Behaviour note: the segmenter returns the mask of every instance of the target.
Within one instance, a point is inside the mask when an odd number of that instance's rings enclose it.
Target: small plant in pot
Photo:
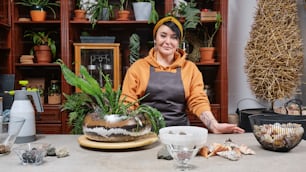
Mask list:
[[[97,0],[93,3],[94,2],[87,2],[86,6],[87,6],[86,10],[89,15],[89,19],[92,25],[92,27],[93,29],[96,25],[98,20],[109,20],[113,15],[113,5],[110,4],[108,0]]]
[[[82,0],[76,0],[76,4],[75,5],[76,7],[74,11],[74,17],[73,19],[77,21],[87,20],[86,17],[86,12],[81,1]]]
[[[39,63],[49,63],[53,60],[51,59],[56,56],[56,47],[55,40],[53,40],[49,35],[56,32],[42,32],[26,31],[24,35],[24,37],[28,37],[32,39],[34,46],[31,50],[30,54],[35,54],[35,56],[38,64]]]
[[[59,3],[53,2],[49,2],[49,0],[22,0],[18,2],[16,2],[16,4],[24,6],[29,7],[31,8],[30,13],[32,21],[44,21],[46,18],[46,10],[49,9],[53,14],[55,20],[56,18],[56,13],[53,7],[59,7],[60,5]],[[36,17],[37,13],[40,16]]]
[[[83,66],[80,67],[80,76],[78,76],[74,73],[60,60],[56,61],[61,65],[62,73],[67,83],[82,90],[79,92],[73,93],[69,95],[65,94],[66,100],[63,106],[63,110],[69,111],[69,121],[73,126],[72,132],[79,134],[84,133],[87,138],[91,140],[97,141],[116,142],[136,140],[136,139],[152,132],[158,133],[159,129],[165,126],[165,122],[161,113],[156,109],[146,105],[138,105],[140,100],[132,103],[126,103],[121,96],[121,89],[113,90],[110,79],[108,75],[105,75],[100,71],[104,78],[105,82],[104,88],[101,89],[99,83],[88,73],[87,69]]]
[[[200,22],[200,10],[196,7],[197,3],[192,0],[189,2],[181,2],[174,7],[167,15],[170,15],[182,20],[184,21],[183,25],[185,33],[187,29],[196,29],[196,28]]]
[[[204,46],[200,48],[200,54],[201,56],[200,63],[209,63],[214,62],[214,58],[213,57],[215,49],[214,45],[213,47],[213,42],[216,35],[221,26],[222,20],[221,14],[219,13],[217,13],[216,18],[216,22],[215,20],[214,26],[211,31],[208,27],[203,26],[204,29],[201,31],[203,31],[204,39]]]
[[[171,16],[178,18],[178,19],[183,22],[184,36],[181,46],[182,49],[186,51],[189,55],[193,53],[187,48],[189,47],[189,43],[187,42],[191,42],[193,43],[196,41],[191,41],[186,39],[188,38],[190,33],[194,33],[195,30],[201,22],[200,21],[200,10],[196,7],[197,5],[197,3],[192,0],[189,2],[181,1],[166,15]],[[199,53],[198,52],[196,56],[198,56]]]
[[[149,24],[151,23],[155,24],[159,18],[158,12],[157,11],[155,7],[155,0],[134,0],[136,1],[132,3],[134,11],[135,16],[135,20],[137,21],[147,20]]]
[[[128,0],[120,0],[120,4],[118,14],[118,18],[115,20],[129,20],[129,16],[130,12],[127,8],[128,4]]]

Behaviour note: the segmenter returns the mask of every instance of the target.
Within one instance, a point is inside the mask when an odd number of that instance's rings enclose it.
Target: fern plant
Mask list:
[[[74,134],[82,134],[83,132],[82,126],[86,114],[91,112],[92,110],[92,101],[88,95],[82,92],[78,93],[75,93],[70,95],[66,94],[64,94],[66,100],[62,107],[62,111],[66,110],[70,112],[69,114],[68,123],[72,128],[71,133]]]
[[[78,88],[83,92],[79,93],[74,93],[70,95],[66,95],[67,100],[63,106],[63,110],[69,110],[69,122],[78,128],[76,130],[79,132],[82,125],[82,121],[87,113],[92,113],[94,112],[100,114],[101,118],[104,118],[104,116],[114,114],[130,116],[135,116],[141,113],[145,115],[150,121],[154,132],[158,133],[159,129],[165,126],[165,122],[163,117],[161,113],[156,109],[147,105],[139,105],[134,111],[132,107],[135,107],[143,97],[136,101],[130,103],[126,103],[124,98],[121,100],[121,89],[113,90],[112,86],[111,81],[108,75],[104,75],[100,70],[100,72],[103,77],[105,81],[104,89],[101,89],[99,83],[90,75],[85,67],[81,65],[80,68],[80,77],[74,73],[59,59],[57,62],[60,66],[64,77],[67,83]]]

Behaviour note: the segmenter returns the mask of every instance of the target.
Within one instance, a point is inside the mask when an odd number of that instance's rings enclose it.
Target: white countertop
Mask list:
[[[94,150],[81,147],[78,142],[78,135],[37,135],[37,142],[46,142],[57,148],[65,148],[69,151],[70,156],[64,158],[50,157],[45,157],[45,162],[38,166],[29,165],[25,166],[21,165],[17,156],[12,152],[8,155],[0,156],[0,167],[1,171],[15,172],[19,171],[26,172],[71,172],[125,172],[169,172],[174,171],[174,160],[165,160],[157,159],[157,153],[160,149],[162,145],[158,142],[151,145],[130,150]],[[289,172],[287,171],[301,172],[306,170],[305,161],[306,163],[306,141],[302,140],[298,146],[289,152],[283,153],[268,151],[261,148],[252,133],[244,134],[229,134],[217,135],[209,134],[207,144],[217,142],[222,143],[229,138],[234,142],[241,144],[245,144],[255,151],[257,155],[243,155],[241,159],[237,161],[231,161],[218,156],[210,157],[209,159],[199,156],[192,160],[191,164],[195,166],[194,172],[204,171],[221,172],[246,172],[244,171],[253,172],[266,171]]]

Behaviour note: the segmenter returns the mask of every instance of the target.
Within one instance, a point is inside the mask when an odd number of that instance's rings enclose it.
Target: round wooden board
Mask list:
[[[99,142],[90,140],[84,135],[80,136],[78,139],[79,144],[82,146],[90,148],[103,149],[123,149],[134,148],[149,145],[157,141],[158,141],[158,136],[154,133],[152,132],[139,139],[134,141],[122,142]]]

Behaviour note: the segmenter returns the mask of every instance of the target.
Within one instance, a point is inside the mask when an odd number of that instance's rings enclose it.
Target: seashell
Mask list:
[[[217,156],[218,155],[225,158],[230,160],[235,161],[239,160],[242,156],[240,151],[239,148],[234,148],[234,149],[227,151],[225,151],[217,152]]]
[[[254,151],[247,146],[243,144],[239,146],[239,149],[242,154],[249,155],[255,155],[256,154],[255,151]]]
[[[232,149],[231,148],[227,146],[221,145],[223,144],[219,144],[211,151],[210,152],[208,155],[208,157],[210,157],[216,155],[217,155],[218,152],[228,151]]]
[[[226,140],[224,144],[226,146],[228,146],[232,148],[238,148],[239,146],[239,145],[235,143],[230,139],[230,138]]]
[[[201,148],[199,152],[199,155],[204,156],[206,158],[208,158],[209,150],[210,149],[206,146],[205,146]]]

